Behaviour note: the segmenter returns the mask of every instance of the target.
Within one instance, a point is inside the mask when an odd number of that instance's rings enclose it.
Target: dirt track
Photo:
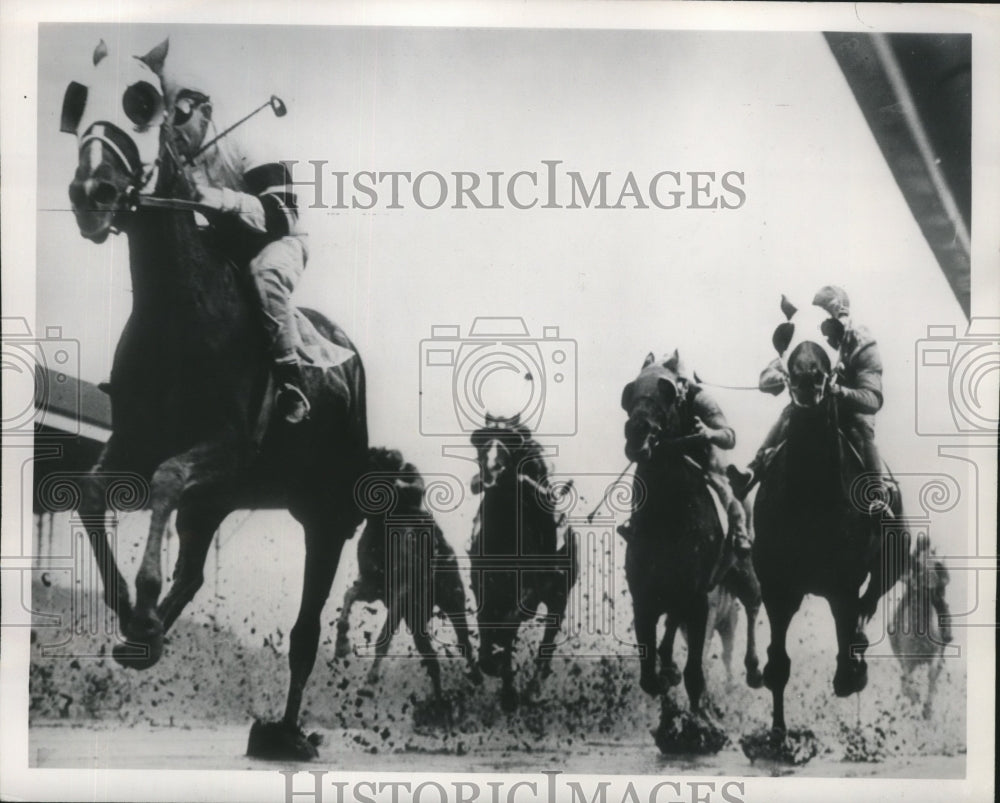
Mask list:
[[[831,755],[819,757],[803,767],[779,767],[750,763],[737,748],[729,748],[712,757],[683,759],[660,756],[649,738],[614,741],[585,741],[563,752],[529,752],[482,746],[459,756],[460,749],[429,753],[414,749],[372,754],[352,741],[357,732],[320,730],[325,737],[318,762],[300,765],[302,769],[360,766],[372,771],[403,772],[436,770],[443,772],[526,772],[557,768],[568,773],[643,775],[674,775],[680,773],[751,776],[792,775],[804,777],[959,778],[965,775],[965,756],[908,756],[875,763],[844,762]],[[43,723],[32,729],[29,759],[34,767],[105,769],[272,770],[279,766],[244,756],[249,727],[199,725],[190,727],[158,728],[147,726],[117,727],[108,722],[69,726],[57,723]]]

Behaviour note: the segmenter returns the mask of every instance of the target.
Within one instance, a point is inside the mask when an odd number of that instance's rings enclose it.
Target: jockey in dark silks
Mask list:
[[[307,417],[310,405],[302,389],[301,368],[298,355],[298,331],[290,298],[304,270],[307,257],[307,236],[300,223],[290,175],[282,163],[257,161],[246,155],[232,136],[223,137],[198,154],[210,130],[214,130],[210,97],[199,90],[174,83],[168,86],[167,100],[180,156],[190,161],[188,175],[194,186],[196,201],[221,213],[222,223],[230,232],[231,249],[238,262],[247,262],[261,304],[263,325],[268,335],[278,393],[278,412],[289,423],[298,423]]]
[[[840,360],[835,368],[836,380],[830,384],[830,391],[838,400],[841,427],[865,472],[881,478],[883,466],[874,438],[874,417],[883,405],[882,384],[882,364],[876,340],[865,327],[852,325],[849,300],[845,291],[836,286],[825,286],[818,291],[812,303],[826,311],[831,316],[822,324],[822,331],[831,347],[837,349]],[[751,463],[742,471],[730,466],[729,475],[738,496],[742,499],[760,478],[777,448],[784,440],[793,405],[789,404],[784,409]],[[788,378],[780,358],[772,362],[760,375],[759,386],[761,391],[777,395],[784,390]]]
[[[669,364],[677,379],[681,416],[681,434],[701,436],[698,441],[683,447],[684,453],[697,463],[703,471],[705,480],[716,492],[726,512],[728,523],[728,536],[737,555],[741,557],[749,554],[752,545],[748,534],[745,510],[733,491],[725,472],[725,467],[721,452],[734,448],[736,440],[735,431],[728,423],[718,403],[693,379],[680,359],[672,357]],[[635,526],[631,521],[619,527],[619,533],[628,540]]]

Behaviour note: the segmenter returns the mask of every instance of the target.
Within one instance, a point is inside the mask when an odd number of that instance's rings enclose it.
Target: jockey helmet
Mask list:
[[[840,287],[827,285],[821,288],[814,297],[812,304],[821,308],[834,318],[840,318],[850,316],[850,302],[847,293]]]

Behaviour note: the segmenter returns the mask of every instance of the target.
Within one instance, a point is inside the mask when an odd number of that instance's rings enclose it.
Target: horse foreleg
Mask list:
[[[546,616],[542,639],[539,645],[536,660],[536,684],[539,690],[541,683],[551,675],[552,670],[551,666],[555,640],[562,627],[568,601],[568,592],[564,589],[557,587],[553,599],[546,602]],[[558,584],[563,578],[560,576],[555,579]]]
[[[688,654],[683,675],[691,709],[694,714],[703,715],[702,698],[705,688],[703,665],[705,648],[708,635],[709,607],[707,596],[702,595],[690,603],[686,619],[686,634],[688,645]]]
[[[223,508],[198,507],[194,508],[183,504],[178,512],[177,525],[179,548],[175,573],[171,587],[157,609],[157,615],[163,625],[164,632],[168,631],[185,606],[191,601],[204,582],[204,567],[213,536],[229,511]]]
[[[460,649],[467,662],[469,670],[468,676],[470,681],[477,685],[482,683],[483,677],[472,646],[470,635],[471,630],[466,611],[450,612],[447,615],[455,631]]]
[[[801,604],[802,595],[769,596],[765,595],[763,601],[770,625],[771,641],[767,651],[768,661],[763,672],[763,682],[772,692],[773,707],[772,714],[772,728],[783,733],[786,729],[783,696],[790,674],[790,659],[786,650],[787,631],[792,618]]]
[[[747,641],[744,661],[747,685],[751,688],[760,688],[763,684],[756,642],[756,626],[762,602],[760,585],[754,572],[750,559],[746,558],[738,565],[738,569],[730,574],[734,581],[730,584],[732,591],[743,606],[747,619]]]
[[[734,648],[735,633],[738,614],[735,603],[731,598],[726,603],[725,610],[718,614],[714,626],[715,631],[719,633],[722,644],[722,657],[727,677],[727,684],[731,685],[733,681],[732,663]],[[711,638],[711,631],[706,637],[706,651],[710,644]]]
[[[673,658],[673,649],[678,626],[676,618],[668,615],[666,619],[665,632],[658,649],[658,655],[660,663],[659,677],[668,688],[678,685],[682,679],[681,673]]]
[[[162,544],[170,516],[177,507],[183,494],[191,489],[210,485],[217,481],[228,466],[231,451],[220,443],[200,446],[162,463],[153,474],[150,491],[151,519],[146,545],[136,579],[136,604],[126,635],[131,645],[117,645],[112,655],[122,664],[139,669],[150,667],[158,661],[162,653],[164,626],[156,608],[162,588]]]
[[[863,654],[868,645],[868,640],[859,627],[858,603],[849,592],[841,596],[831,598],[829,602],[835,621],[838,643],[837,667],[833,682],[835,694],[839,697],[846,697],[863,690],[867,684],[867,667]]]
[[[519,696],[514,683],[514,648],[521,620],[517,612],[511,612],[503,621],[500,632],[500,642],[502,649],[500,656],[501,696],[501,708],[505,711],[510,712],[516,709],[519,701]]]
[[[435,699],[441,700],[443,696],[440,667],[438,657],[429,632],[430,618],[428,620],[412,625],[412,633],[415,645],[421,657],[422,662],[431,680]]]
[[[930,663],[928,669],[928,680],[927,697],[923,707],[922,715],[925,719],[929,719],[933,711],[933,699],[936,693],[937,683],[944,666],[944,658],[943,654],[938,654]]]
[[[282,723],[289,731],[298,731],[298,721],[304,688],[313,668],[317,652],[321,625],[320,618],[338,566],[340,553],[344,542],[354,528],[331,533],[329,526],[321,526],[315,522],[305,525],[306,552],[303,589],[299,612],[290,635],[289,665],[290,669],[290,684]]]
[[[387,616],[375,646],[375,657],[366,677],[366,684],[373,687],[379,683],[381,664],[387,654],[393,638],[399,627],[402,617],[402,610],[398,596],[389,600],[387,604]]]
[[[106,524],[107,505],[106,498],[110,481],[103,468],[103,463],[111,447],[110,441],[101,462],[81,481],[80,503],[78,513],[82,524],[87,533],[102,581],[104,602],[108,608],[117,615],[120,631],[124,634],[130,625],[132,610],[128,586],[118,568]]]
[[[663,692],[663,685],[656,671],[657,656],[656,643],[656,624],[659,616],[645,608],[634,604],[634,623],[635,633],[640,659],[640,688],[652,696],[657,696]]]
[[[335,657],[340,658],[345,658],[350,655],[351,648],[348,636],[350,625],[350,612],[354,604],[359,598],[363,584],[362,580],[358,579],[349,587],[345,593],[340,614],[337,619],[336,628]]]

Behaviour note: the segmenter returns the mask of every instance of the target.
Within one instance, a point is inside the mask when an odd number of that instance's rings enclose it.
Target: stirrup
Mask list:
[[[279,412],[286,423],[293,424],[300,423],[309,417],[310,405],[303,391],[295,384],[286,381],[279,389],[277,399]]]

